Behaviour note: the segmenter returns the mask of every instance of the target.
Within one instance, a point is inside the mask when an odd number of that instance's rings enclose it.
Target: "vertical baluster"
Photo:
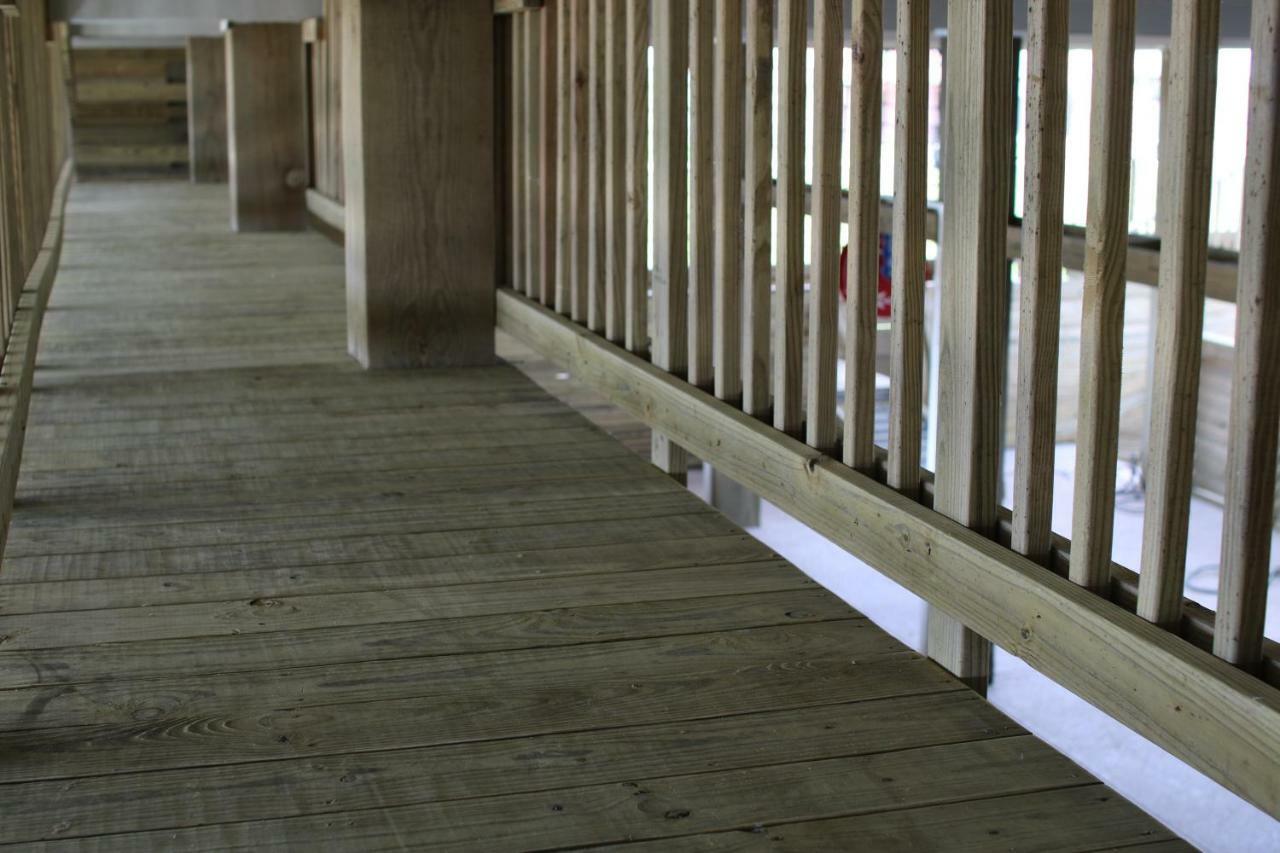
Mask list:
[[[541,264],[537,295],[543,305],[552,305],[554,298],[558,259],[557,245],[558,141],[558,115],[560,108],[558,98],[558,21],[563,0],[547,0],[547,6],[537,14],[541,31],[539,40],[540,62],[538,102],[540,147],[539,160],[541,191],[538,201],[540,230],[538,238],[541,245],[538,254]]]
[[[654,139],[655,196],[654,201],[655,262],[653,277],[655,316],[652,359],[655,365],[676,375],[684,375],[687,366],[688,236],[687,190],[688,170],[688,82],[689,14],[684,0],[652,0],[652,20],[655,60]],[[651,458],[656,467],[684,482],[688,463],[686,451],[655,430],[653,434]]]
[[[814,8],[815,78],[814,155],[812,193],[811,270],[806,388],[806,440],[809,445],[822,450],[832,449],[836,442],[836,369],[838,338],[839,283],[839,233],[841,128],[843,108],[843,0],[817,0]]]
[[[524,55],[520,70],[523,102],[524,146],[523,178],[525,185],[525,276],[522,291],[531,298],[538,293],[542,264],[541,223],[542,185],[539,165],[542,142],[539,114],[539,99],[541,74],[540,33],[540,18],[545,12],[525,14],[528,19],[524,26]]]
[[[743,147],[744,143],[742,7],[741,0],[717,0],[715,21],[716,45],[714,62],[715,164],[714,287],[714,351],[715,395],[721,399],[737,401],[742,394],[743,197]]]
[[[587,326],[600,334],[604,331],[606,302],[605,261],[606,212],[605,175],[605,79],[604,56],[605,23],[602,16],[608,13],[603,7],[604,0],[585,0],[588,10],[588,70],[587,93],[588,128],[588,292]]]
[[[1256,0],[1252,5],[1252,58],[1244,202],[1237,297],[1236,348],[1229,433],[1229,451],[1214,654],[1247,669],[1257,668],[1261,654],[1270,563],[1277,462],[1277,436],[1280,431],[1280,280],[1280,242],[1275,231],[1280,221],[1280,98],[1280,0]]]
[[[571,320],[585,324],[588,319],[590,283],[589,276],[590,228],[589,205],[589,71],[590,41],[588,3],[583,0],[569,3],[571,16],[570,127],[570,142],[571,260]]]
[[[1070,577],[1076,583],[1100,591],[1109,586],[1116,479],[1127,244],[1134,64],[1135,0],[1098,0],[1093,7],[1093,84],[1090,129],[1090,152],[1077,440]]]
[[[929,17],[928,0],[900,0],[897,6],[897,69],[891,271],[892,281],[890,387],[890,410],[887,484],[914,498],[919,492],[923,388],[923,331],[925,239],[928,97]]]
[[[944,177],[945,218],[939,380],[939,435],[934,509],[987,536],[994,534],[997,517],[997,473],[1001,447],[1000,420],[1003,373],[1001,362],[1004,328],[999,321],[1006,296],[1005,248],[1009,209],[1013,57],[1011,0],[994,0],[982,4],[953,0],[948,5],[949,49]],[[929,612],[928,649],[929,655],[982,693],[985,689],[990,663],[990,644],[935,607]]]
[[[605,286],[605,335],[611,342],[625,343],[625,327],[626,229],[627,206],[626,191],[626,0],[605,0],[604,19],[604,57],[605,71],[604,88],[605,166],[605,253],[604,264]]]
[[[556,38],[557,91],[556,104],[557,145],[556,198],[555,311],[567,315],[571,314],[574,264],[571,139],[572,133],[572,95],[573,59],[571,42],[573,26],[572,13],[573,0],[556,0],[557,27]]]
[[[758,418],[767,417],[770,406],[772,264],[772,212],[773,208],[772,151],[774,0],[746,0],[746,102],[749,112],[746,123],[743,154],[746,189],[743,203],[745,288],[743,310],[743,411]]]
[[[1026,152],[1020,300],[1016,444],[1011,548],[1042,563],[1048,559],[1051,543],[1061,286],[1069,0],[1030,0],[1028,15],[1028,58],[1025,132]]]
[[[1146,472],[1147,493],[1137,614],[1153,622],[1172,627],[1181,619],[1203,329],[1210,182],[1218,52],[1219,0],[1174,0],[1172,14],[1168,116],[1161,146],[1161,241],[1158,308],[1149,459]]]
[[[777,207],[778,229],[777,264],[777,285],[774,295],[773,328],[773,384],[775,428],[793,434],[799,434],[802,417],[802,350],[804,290],[803,225],[805,211],[804,196],[807,8],[808,0],[779,0],[779,101]]]
[[[882,0],[854,0],[851,19],[853,55],[848,225],[847,290],[845,356],[844,463],[865,472],[874,468],[876,326],[877,312],[879,253],[880,171],[882,99],[881,77],[883,44]]]
[[[5,122],[5,129],[0,134],[0,346],[6,345],[11,327],[13,306],[13,294],[24,286],[26,271],[20,249],[19,187],[17,177],[19,154],[16,135],[16,107],[13,102],[13,79],[8,63],[0,60],[0,121]],[[7,16],[0,15],[0,57],[9,56],[12,49],[11,23]]]
[[[648,200],[649,71],[648,52],[650,29],[650,0],[626,0],[626,184],[625,346],[629,351],[640,353],[648,351],[648,293],[650,282],[648,255]]]
[[[527,26],[526,15],[512,15],[506,33],[510,43],[510,79],[509,96],[511,115],[508,131],[511,160],[510,169],[510,214],[509,230],[511,261],[511,280],[506,284],[516,290],[523,286],[525,275],[526,251],[525,201],[527,186],[523,180],[525,155],[524,90],[522,83],[525,49],[524,31]]]
[[[689,226],[689,382],[699,387],[711,389],[714,380],[712,364],[713,254],[712,228],[714,223],[713,148],[712,130],[713,112],[713,74],[714,0],[689,0],[690,129],[689,134],[690,168],[688,192],[690,197],[691,215]]]

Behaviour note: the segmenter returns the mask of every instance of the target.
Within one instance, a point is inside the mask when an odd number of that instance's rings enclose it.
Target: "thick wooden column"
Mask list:
[[[190,177],[193,183],[216,183],[228,180],[227,98],[226,50],[221,37],[188,37],[187,42],[187,75]]]
[[[346,252],[349,352],[367,367],[486,365],[494,360],[496,218],[494,184],[494,49],[492,5],[471,0],[347,0],[343,20],[343,141],[346,181]]]
[[[227,24],[226,29],[227,128],[229,141],[228,155],[232,230],[240,231],[302,230],[306,227],[305,190],[308,181],[303,46],[300,24],[290,23]]]

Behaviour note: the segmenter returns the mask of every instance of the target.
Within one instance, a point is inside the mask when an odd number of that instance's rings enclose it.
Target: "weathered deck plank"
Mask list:
[[[0,578],[0,843],[75,848],[527,849],[649,841],[653,849],[832,849],[870,838],[885,846],[1002,843],[1082,847],[1173,841],[1167,831],[1008,720],[931,662],[908,650],[510,367],[364,374],[345,358],[340,253],[315,235],[235,237],[225,233],[223,193],[192,186],[79,186],[69,207],[66,261],[46,319],[17,511]]]

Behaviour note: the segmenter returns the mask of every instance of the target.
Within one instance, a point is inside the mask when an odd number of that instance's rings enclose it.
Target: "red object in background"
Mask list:
[[[877,320],[887,320],[891,318],[891,302],[892,282],[891,275],[892,241],[890,235],[879,235],[879,248],[877,290]],[[848,246],[844,246],[840,256],[840,293],[842,301],[847,301],[848,253]],[[926,281],[933,279],[933,264],[926,261],[925,268]]]

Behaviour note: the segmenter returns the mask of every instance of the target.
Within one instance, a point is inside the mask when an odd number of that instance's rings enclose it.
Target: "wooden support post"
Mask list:
[[[228,181],[227,99],[226,50],[221,37],[188,37],[187,42],[187,76],[190,178],[193,183],[216,183]]]
[[[494,205],[494,50],[492,9],[473,0],[350,0],[345,4],[342,33],[345,68],[343,83],[347,229],[348,350],[366,367],[456,366],[490,364],[494,359],[495,210]]]
[[[1011,149],[1013,43],[1011,0],[995,0],[981,5],[955,0],[948,4],[951,52],[947,98],[943,183],[947,209],[944,218],[937,466],[934,510],[984,535],[993,537],[998,519],[997,476],[1001,446],[999,426],[1003,375],[1000,364],[1005,327],[999,323],[1006,297],[1005,247],[1009,210],[1009,160]],[[929,611],[928,654],[975,689],[984,693],[990,670],[990,644],[950,614],[935,607]]]
[[[303,46],[299,24],[272,23],[228,24],[225,36],[228,155],[232,230],[240,231],[303,230],[306,226],[305,190],[308,182]]]

